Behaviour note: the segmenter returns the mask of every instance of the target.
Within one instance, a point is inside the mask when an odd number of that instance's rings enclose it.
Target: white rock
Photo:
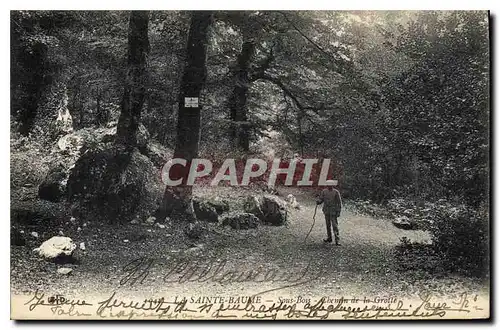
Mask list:
[[[35,248],[34,251],[38,253],[42,257],[48,259],[53,259],[59,256],[71,256],[77,245],[73,243],[72,239],[68,237],[59,236],[55,236],[42,243],[39,248]]]
[[[36,238],[40,237],[38,236],[40,235],[36,232],[31,232],[31,235]]]
[[[152,216],[150,217],[146,220],[146,223],[151,225],[155,223],[156,219],[156,218]]]
[[[165,225],[158,223],[156,223],[157,227],[161,228],[162,229],[166,228],[165,227]]]
[[[129,223],[132,224],[138,224],[139,223],[138,219],[134,219]]]
[[[77,231],[81,231],[82,230],[80,226],[79,228],[78,226]]]
[[[66,275],[70,274],[73,270],[74,269],[62,267],[57,269],[57,273],[64,275]]]
[[[61,230],[58,232],[59,236],[64,236],[64,234],[62,230]]]
[[[87,223],[85,223],[84,222],[83,227],[86,227],[87,225]]]
[[[68,151],[80,149],[84,142],[84,138],[80,136],[72,133],[64,136],[59,139],[57,143],[59,149],[63,151],[68,150]],[[60,113],[58,117],[59,121],[60,120],[62,119],[62,117]],[[69,111],[68,114],[69,116]]]
[[[24,230],[20,230],[20,233],[23,234],[25,233]]]
[[[300,209],[301,207],[299,203],[297,201],[294,195],[290,194],[286,196],[286,201],[288,205],[288,206],[293,208]]]
[[[77,220],[73,217],[71,217],[70,220],[71,223],[75,223],[76,221]]]
[[[85,250],[86,249],[85,244],[86,243],[82,242],[80,244],[80,248],[81,250]]]
[[[130,241],[128,239],[124,239],[123,241],[124,243],[128,243]]]

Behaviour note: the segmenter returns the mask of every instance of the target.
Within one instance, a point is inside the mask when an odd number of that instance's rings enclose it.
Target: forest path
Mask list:
[[[151,297],[180,295],[189,297],[212,296],[236,296],[262,294],[272,297],[362,297],[366,296],[393,297],[414,296],[427,290],[437,291],[444,295],[457,294],[464,291],[476,291],[485,290],[485,285],[469,278],[447,274],[437,277],[418,270],[402,271],[394,249],[403,236],[418,243],[430,240],[428,233],[421,231],[407,231],[394,227],[389,219],[377,219],[355,213],[346,202],[339,220],[341,246],[322,242],[326,235],[324,215],[318,206],[315,224],[308,238],[304,240],[313,222],[315,200],[313,194],[294,190],[296,198],[303,208],[289,212],[289,223],[285,226],[260,226],[256,229],[246,230],[235,230],[210,224],[208,236],[199,241],[189,241],[182,233],[182,227],[164,229],[143,225],[109,226],[90,224],[79,231],[66,228],[64,233],[73,238],[76,243],[85,242],[87,248],[81,255],[81,264],[67,266],[74,268],[71,276],[63,276],[55,273],[58,266],[40,259],[31,251],[34,246],[12,247],[12,286],[14,291],[27,293],[37,290],[73,296],[102,297],[114,291],[125,297],[132,295],[146,298]],[[134,272],[128,264],[139,259],[145,261]],[[203,268],[207,271],[206,276],[199,278]],[[189,273],[201,265],[194,275]],[[51,233],[41,234],[45,237],[51,237]],[[148,268],[146,261],[152,261]]]

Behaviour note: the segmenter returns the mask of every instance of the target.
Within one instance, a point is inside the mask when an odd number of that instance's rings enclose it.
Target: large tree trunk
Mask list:
[[[132,11],[130,15],[128,41],[128,69],[120,115],[117,128],[117,142],[127,147],[132,148],[136,146],[137,142],[137,133],[140,121],[141,110],[144,102],[146,91],[147,67],[147,57],[149,50],[148,29],[149,15],[149,11]]]
[[[232,130],[232,137],[235,142],[237,148],[245,152],[249,150],[249,125],[247,115],[247,110],[246,106],[249,87],[250,83],[249,78],[249,68],[255,52],[255,42],[253,38],[244,35],[244,41],[242,45],[242,50],[238,57],[236,72],[234,76],[235,84],[229,103],[230,111],[230,116],[233,125]]]
[[[185,185],[189,171],[189,166],[193,158],[197,158],[200,136],[200,119],[202,104],[200,99],[200,95],[206,79],[206,53],[209,29],[212,22],[212,13],[205,11],[197,11],[192,13],[186,52],[186,62],[179,93],[179,108],[177,128],[177,138],[174,153],[174,158],[181,158],[187,160],[187,166],[173,166],[170,172],[170,176],[173,180],[181,178],[184,182],[179,186],[166,188],[163,204],[165,215],[169,215],[178,205],[180,201],[180,208],[188,211],[192,210],[191,200],[192,192],[192,187]]]

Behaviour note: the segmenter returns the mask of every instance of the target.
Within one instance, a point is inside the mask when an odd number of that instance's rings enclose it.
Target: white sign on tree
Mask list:
[[[185,107],[188,108],[198,108],[199,106],[199,98],[197,97],[185,97]]]

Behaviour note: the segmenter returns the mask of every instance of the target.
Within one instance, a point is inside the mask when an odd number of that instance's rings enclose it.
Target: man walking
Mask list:
[[[332,228],[334,233],[335,241],[335,245],[340,245],[339,238],[338,221],[337,219],[340,215],[342,204],[340,192],[332,187],[333,186],[328,186],[328,188],[323,190],[320,195],[317,201],[317,205],[323,204],[323,212],[325,216],[327,232],[327,239],[323,240],[328,243],[332,242]]]

